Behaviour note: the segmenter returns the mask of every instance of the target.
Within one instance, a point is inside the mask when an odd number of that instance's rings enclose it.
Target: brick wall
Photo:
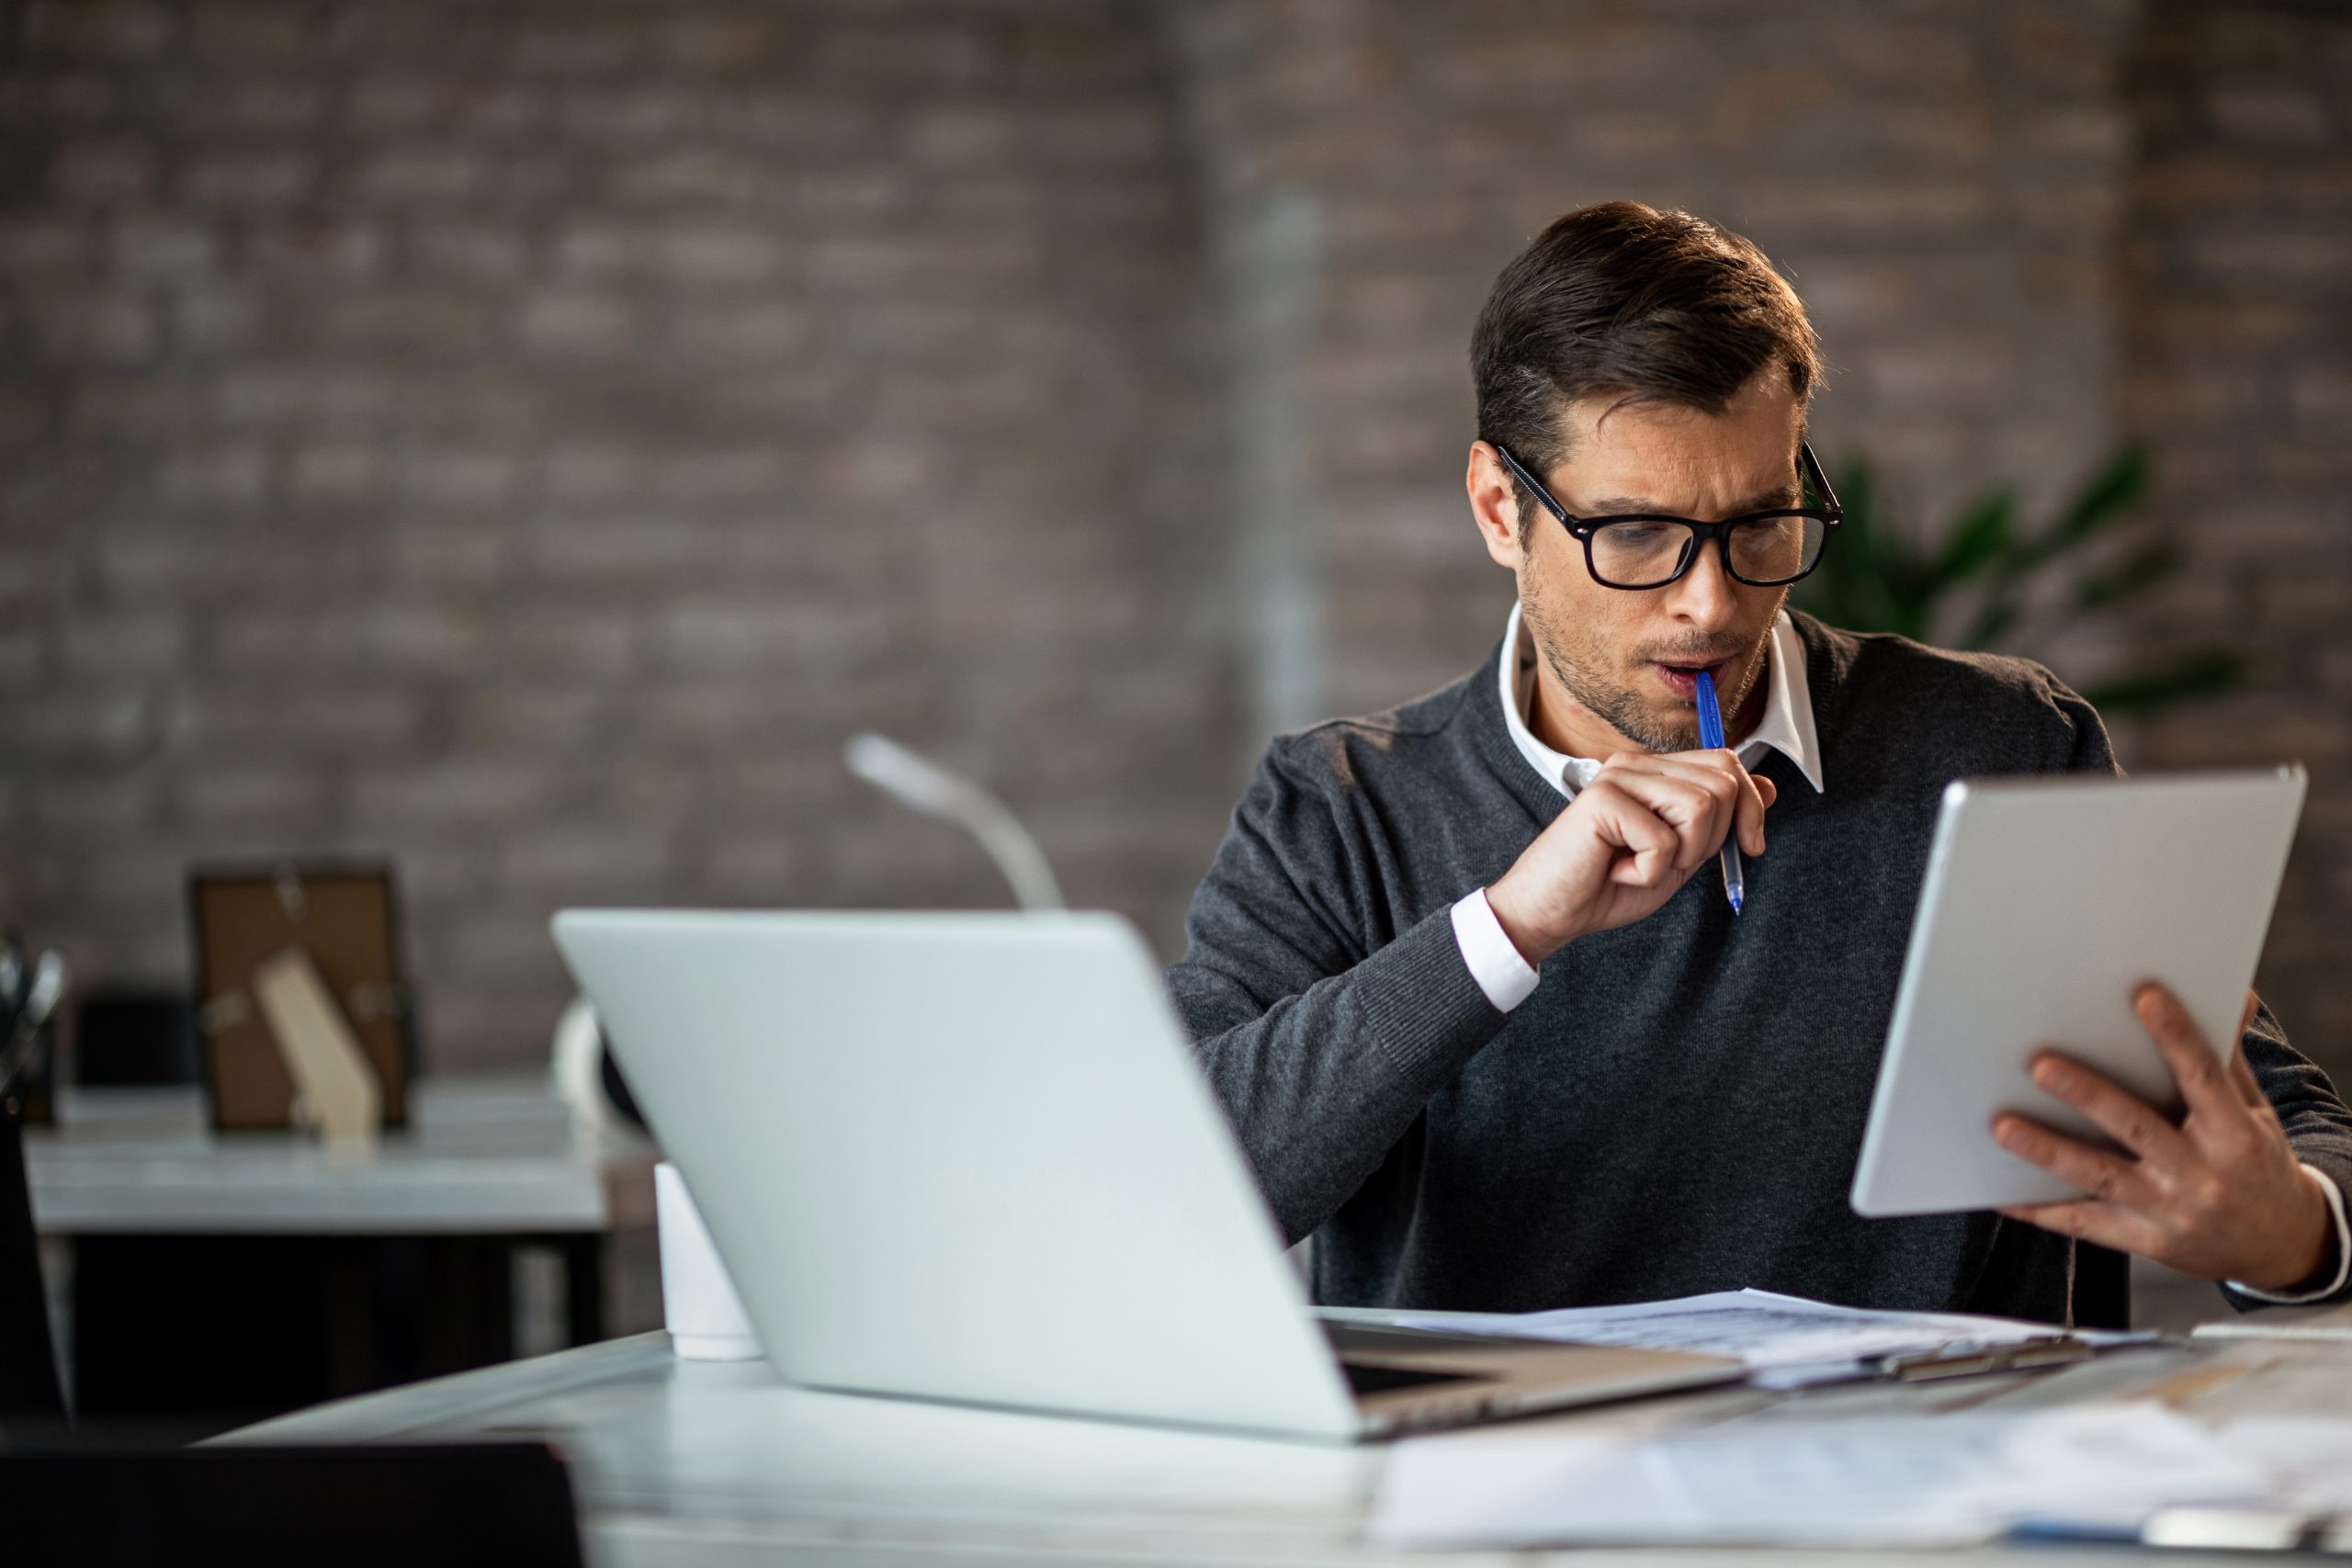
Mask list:
[[[2157,504],[2189,548],[2190,572],[2143,628],[2152,648],[2236,641],[2260,660],[2259,685],[2242,695],[2169,716],[2139,738],[2149,766],[2257,765],[2294,757],[2310,768],[2312,793],[2267,952],[2260,984],[2296,1036],[2324,1055],[2341,1084],[2352,1075],[2352,12],[2327,5],[2196,6],[2165,0],[2152,6],[2130,66],[2129,96],[2140,134],[2120,279],[2126,365],[2121,397],[2131,423],[2161,455]]]
[[[1751,233],[1795,276],[1834,365],[1815,421],[1824,455],[1871,454],[1908,511],[1936,516],[1997,479],[2052,496],[2130,433],[2158,439],[2171,515],[2255,486],[2262,515],[2215,548],[2229,586],[2188,589],[2144,635],[2256,620],[2298,673],[2286,684],[2123,739],[2137,761],[2171,765],[2299,750],[2320,775],[2312,826],[2266,976],[2302,1039],[2352,1050],[2352,1001],[2323,987],[2352,953],[2344,724],[2313,716],[2352,689],[2342,483],[2326,437],[2344,423],[2345,24],[2335,10],[2083,0],[1611,7],[1510,0],[890,0],[0,2],[0,690],[17,740],[0,760],[0,915],[68,940],[94,974],[176,976],[185,965],[177,884],[189,857],[335,850],[392,853],[405,874],[436,1063],[529,1057],[565,992],[543,922],[564,901],[975,904],[1001,897],[976,850],[869,795],[839,768],[841,738],[869,725],[933,749],[996,784],[1036,823],[1075,899],[1134,912],[1165,945],[1265,732],[1327,713],[1385,705],[1466,669],[1498,633],[1510,590],[1471,537],[1461,501],[1468,324],[1497,267],[1559,210],[1609,196],[1689,206]]]
[[[404,875],[432,1059],[446,1066],[536,1055],[567,992],[544,922],[567,902],[981,905],[1005,895],[976,848],[873,795],[838,763],[843,736],[873,726],[970,768],[1033,816],[1075,899],[1136,911],[1165,942],[1223,825],[1229,701],[1210,580],[1222,556],[1195,494],[1202,414],[1187,358],[1198,253],[1193,199],[1168,130],[1153,18],[1122,4],[294,3],[2,6],[9,51],[0,107],[0,663],[12,739],[0,768],[0,906],[102,976],[184,975],[181,878],[188,859],[324,850],[390,853]]]

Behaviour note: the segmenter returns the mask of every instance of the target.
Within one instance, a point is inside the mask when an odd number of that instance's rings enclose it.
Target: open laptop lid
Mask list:
[[[664,1151],[682,1169],[775,1364],[807,1386],[1337,1437],[1356,1431],[1357,1411],[1282,1253],[1278,1233],[1165,999],[1158,966],[1132,926],[1110,914],[715,913],[569,910],[554,919],[555,940],[589,998]]]

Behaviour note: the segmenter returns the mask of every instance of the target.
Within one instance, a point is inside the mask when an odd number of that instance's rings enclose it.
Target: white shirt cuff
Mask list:
[[[2257,1290],[2234,1280],[2229,1281],[2230,1288],[2243,1294],[2264,1302],[2285,1304],[2312,1302],[2336,1292],[2352,1276],[2352,1225],[2347,1225],[2346,1197],[2335,1182],[2317,1168],[2305,1163],[2301,1169],[2320,1186],[2328,1202],[2335,1230],[2337,1267],[2328,1283],[2306,1292],[2284,1294]]]
[[[1498,922],[1482,887],[1469,893],[1452,907],[1451,917],[1459,950],[1471,974],[1492,1005],[1506,1013],[1515,1009],[1537,987],[1538,971],[1527,964]]]

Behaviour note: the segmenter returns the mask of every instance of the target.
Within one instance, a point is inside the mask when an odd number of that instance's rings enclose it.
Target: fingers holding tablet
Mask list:
[[[2079,1111],[2128,1152],[2099,1149],[2007,1111],[1994,1118],[1993,1134],[2003,1147],[2093,1196],[2089,1199],[2002,1208],[2007,1217],[2151,1258],[2194,1277],[2238,1281],[2264,1291],[2290,1290],[2320,1269],[2329,1256],[2334,1217],[2325,1198],[2296,1158],[2272,1108],[2257,1089],[2233,1043],[2228,1068],[2172,994],[2151,984],[2134,993],[2133,1010],[2173,1070],[2188,1109],[2178,1123],[2104,1075],[2052,1051],[2035,1057],[2031,1077],[2039,1088]],[[2250,1021],[2255,1006],[2251,998],[2241,1022]]]

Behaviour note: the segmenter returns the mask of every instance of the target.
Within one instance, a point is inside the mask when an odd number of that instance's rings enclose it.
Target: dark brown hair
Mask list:
[[[1615,394],[1628,402],[1662,402],[1717,414],[1757,374],[1777,364],[1800,401],[1811,396],[1822,375],[1817,339],[1795,293],[1752,242],[1682,211],[1619,201],[1582,209],[1556,220],[1503,270],[1478,318],[1470,344],[1479,438],[1505,446],[1538,475],[1565,457],[1564,405],[1591,396]],[[1522,524],[1531,508],[1521,496]]]

